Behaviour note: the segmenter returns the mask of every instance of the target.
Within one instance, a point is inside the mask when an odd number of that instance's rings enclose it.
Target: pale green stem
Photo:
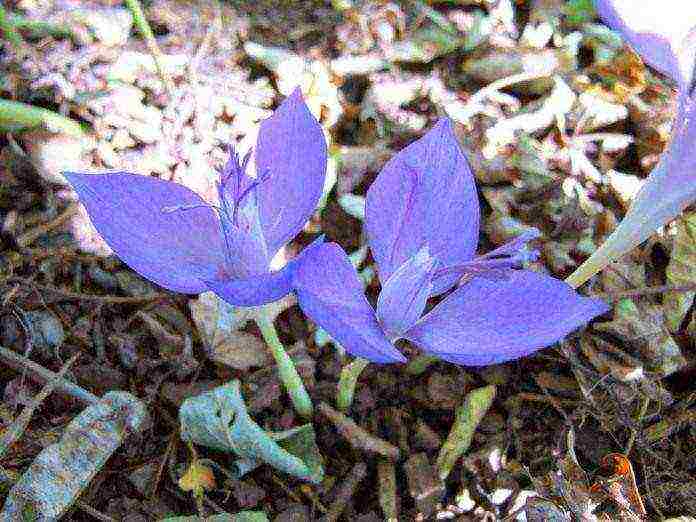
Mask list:
[[[255,316],[255,320],[261,331],[263,337],[269,347],[277,365],[280,379],[290,397],[296,411],[302,416],[307,418],[311,418],[313,414],[313,406],[311,400],[292,360],[285,350],[281,342],[278,337],[276,330],[267,308],[261,308]]]
[[[49,110],[19,102],[8,100],[0,100],[0,130],[7,132],[18,132],[31,129],[43,127],[53,132],[69,134],[78,137],[83,135],[80,125],[76,122],[59,114]]]
[[[413,375],[419,375],[426,371],[426,369],[439,359],[433,355],[420,355],[411,360],[405,369],[406,373]]]
[[[163,57],[155,38],[154,34],[146,18],[139,0],[125,0],[126,4],[132,13],[134,22],[146,42],[148,49],[153,57],[158,74],[165,88],[170,95],[173,91],[173,84],[167,73],[163,63]]]
[[[370,361],[362,358],[357,358],[343,367],[338,384],[337,393],[337,405],[338,409],[345,412],[349,409],[352,404],[356,385],[360,375]]]

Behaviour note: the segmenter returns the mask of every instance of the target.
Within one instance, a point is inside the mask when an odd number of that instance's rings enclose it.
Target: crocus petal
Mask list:
[[[598,14],[607,25],[619,32],[650,66],[682,85],[690,83],[692,75],[693,57],[692,48],[687,42],[687,36],[696,23],[696,3],[682,0],[641,1],[633,0],[595,0],[595,6]]]
[[[228,303],[235,306],[260,306],[280,299],[290,293],[293,289],[293,276],[302,259],[313,249],[323,243],[323,236],[320,236],[281,269],[275,272],[270,272],[242,278],[234,278],[224,275],[212,280],[206,280],[207,287]]]
[[[218,218],[199,196],[182,185],[150,177],[127,173],[88,174],[67,172],[63,174],[78,194],[97,230],[119,258],[142,276],[167,289],[185,293],[199,293],[208,289],[202,280],[212,278],[223,269],[225,262],[224,244]],[[173,210],[178,207],[186,207],[202,205],[197,208]]]
[[[377,321],[374,311],[364,295],[364,291],[356,271],[344,251],[334,243],[328,243],[313,249],[303,260],[296,272],[294,284],[299,304],[305,314],[325,330],[350,353],[377,363],[405,362],[405,358],[388,340]]]
[[[323,131],[304,102],[299,87],[278,108],[272,117],[262,122],[257,143],[256,156],[257,173],[259,178],[268,175],[268,179],[259,184],[257,191],[257,199],[262,227],[270,258],[287,242],[300,231],[313,212],[322,193],[327,165],[327,147]]]
[[[419,319],[425,307],[432,290],[432,283],[433,269],[437,261],[430,256],[426,246],[414,256],[407,261],[392,274],[383,286],[377,302],[377,318],[387,335],[393,339],[399,337]]]
[[[642,187],[621,223],[597,250],[565,280],[573,287],[578,287],[613,261],[625,254],[645,240],[657,229],[675,217],[696,199],[696,93],[686,91],[680,92],[678,112],[673,127],[672,141]]]
[[[456,290],[421,319],[404,336],[425,351],[459,364],[477,366],[498,363],[518,358],[554,343],[575,329],[608,310],[608,306],[600,300],[582,297],[563,282],[548,276],[530,270],[508,271],[507,279],[494,281],[483,278],[475,278]]]
[[[475,252],[479,233],[479,205],[472,172],[460,148],[449,120],[443,118],[423,137],[402,150],[386,164],[367,193],[366,208],[366,230],[371,248],[378,266],[380,279],[383,283],[406,261],[427,245],[431,255],[437,259],[441,269],[470,260]],[[458,277],[447,274],[433,280],[433,293],[441,293],[453,285]]]

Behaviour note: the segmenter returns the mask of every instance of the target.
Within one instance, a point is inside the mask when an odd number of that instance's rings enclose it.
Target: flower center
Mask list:
[[[521,235],[488,253],[477,257],[470,261],[436,270],[436,276],[445,275],[455,273],[463,277],[467,275],[478,275],[495,278],[503,277],[506,270],[523,268],[527,264],[539,258],[539,252],[528,247],[527,243],[539,237],[538,231],[534,230],[520,234]]]
[[[247,175],[246,171],[252,151],[248,152],[241,161],[231,145],[230,156],[224,167],[219,170],[220,180],[217,184],[219,205],[201,204],[164,207],[160,211],[167,213],[202,208],[211,208],[217,213],[225,242],[226,274],[233,277],[248,277],[267,272],[270,261],[267,246],[261,225],[257,199],[257,188],[271,178],[269,170],[257,178]]]
[[[230,147],[230,157],[220,173],[220,181],[217,186],[220,203],[220,221],[228,252],[228,260],[233,276],[246,277],[266,272],[270,261],[267,246],[261,225],[257,197],[258,188],[271,177],[268,170],[255,179],[246,173],[252,150],[247,152],[242,161],[232,147]]]

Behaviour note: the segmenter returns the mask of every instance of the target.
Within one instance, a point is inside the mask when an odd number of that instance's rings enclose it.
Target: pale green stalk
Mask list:
[[[50,110],[10,100],[0,100],[0,130],[7,132],[18,132],[38,128],[45,128],[53,132],[67,134],[79,137],[83,135],[80,125],[74,121]]]
[[[163,57],[155,38],[154,34],[146,18],[139,0],[125,0],[126,4],[132,13],[134,22],[144,39],[149,50],[153,57],[158,74],[165,88],[170,95],[173,91],[173,84],[167,73],[163,63]]]
[[[278,337],[273,321],[269,313],[268,309],[264,307],[255,316],[255,320],[261,331],[263,337],[269,347],[277,365],[280,379],[290,397],[296,411],[302,416],[307,418],[311,418],[313,414],[313,406],[311,400],[292,360],[286,351]]]
[[[355,388],[360,375],[365,368],[369,364],[368,360],[361,358],[357,358],[342,368],[337,390],[337,405],[338,409],[345,412],[349,409],[352,404],[354,397]]]

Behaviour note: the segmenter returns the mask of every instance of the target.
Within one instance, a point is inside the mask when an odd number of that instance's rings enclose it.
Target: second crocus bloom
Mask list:
[[[379,363],[404,362],[405,358],[393,344],[399,339],[408,339],[425,352],[458,364],[479,366],[515,359],[554,343],[575,329],[609,309],[601,300],[582,297],[560,280],[531,271],[517,269],[534,256],[525,245],[532,237],[522,237],[483,256],[475,256],[479,233],[479,206],[472,172],[456,140],[449,120],[442,119],[429,133],[400,152],[387,163],[368,192],[366,203],[366,231],[382,285],[376,312],[367,300],[355,269],[342,249],[333,243],[316,246],[300,263],[294,275],[294,283],[299,303],[304,312],[352,354]],[[423,315],[428,299],[450,290],[464,281],[429,312]]]

